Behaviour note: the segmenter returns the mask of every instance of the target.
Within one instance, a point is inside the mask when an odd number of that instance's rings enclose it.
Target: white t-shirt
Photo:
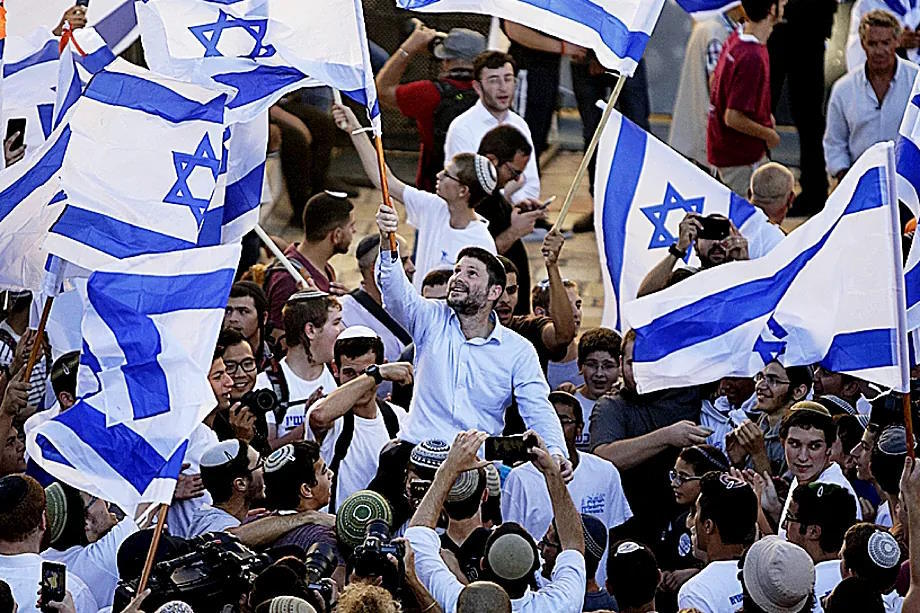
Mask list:
[[[840,560],[835,559],[821,562],[815,564],[815,605],[813,609],[813,613],[823,613],[823,608],[821,602],[842,580],[840,569]]]
[[[173,501],[168,510],[167,523],[171,534],[186,534],[196,513],[204,505],[213,503],[209,492],[204,491],[203,495],[197,498]],[[219,442],[217,435],[211,428],[201,422],[192,432],[189,439],[189,444],[184,461],[190,465],[182,474],[191,475],[200,473],[200,460],[204,452]]]
[[[549,361],[547,365],[547,379],[551,390],[556,390],[562,383],[569,382],[578,387],[584,384],[584,379],[580,372],[576,359],[565,362],[559,362]]]
[[[898,594],[896,590],[893,590],[887,594],[883,594],[882,598],[886,613],[901,613],[903,604],[904,598]]]
[[[322,387],[325,396],[337,388],[337,383],[328,368],[324,367],[321,376],[311,381],[304,380],[293,372],[289,366],[286,357],[279,362],[288,387],[290,401],[305,399],[310,397],[318,387]],[[270,411],[266,413],[266,422],[270,432],[277,427],[277,437],[282,437],[304,422],[306,409],[304,404],[288,407],[282,424],[276,426],[276,418],[274,412]],[[263,372],[258,375],[255,387],[256,389],[271,388],[271,384],[267,374]]]
[[[237,527],[242,524],[236,517],[217,507],[210,505],[203,505],[193,516],[186,533],[178,536],[189,539],[210,532],[218,532]]]
[[[477,221],[470,222],[464,229],[451,228],[447,203],[437,195],[407,186],[404,193],[404,202],[407,213],[407,221],[419,230],[415,262],[416,270],[413,276],[413,285],[420,292],[424,278],[429,271],[444,268],[453,269],[458,252],[467,246],[477,246],[497,255],[494,240],[488,230],[488,222],[477,214]]]
[[[581,407],[584,426],[581,435],[576,438],[576,448],[587,453],[590,447],[590,437],[589,430],[590,420],[597,400],[591,400],[584,396],[580,391],[576,391],[575,396]]]
[[[598,517],[608,529],[620,525],[633,515],[622,488],[619,472],[613,464],[592,454],[579,453],[579,461],[572,480],[567,487],[578,512]],[[537,540],[543,537],[553,518],[551,502],[544,478],[532,463],[528,462],[512,470],[504,482],[501,499],[503,521],[516,521]],[[606,552],[599,565],[596,577],[600,586],[606,579]]]
[[[885,500],[878,508],[875,520],[875,524],[883,527],[890,528],[893,526],[893,520],[890,508],[889,501]]]
[[[375,419],[367,419],[355,415],[353,436],[347,452],[339,465],[335,475],[336,485],[336,506],[357,490],[364,490],[377,473],[380,451],[391,439],[379,407]],[[335,446],[343,427],[343,417],[334,421],[331,429],[327,431],[321,445],[320,453],[327,465],[331,464],[334,454]],[[407,413],[401,407],[388,403],[395,414],[400,426]],[[309,426],[306,430],[306,440],[316,440],[315,434]],[[330,508],[329,512],[334,512],[335,508]]]
[[[697,574],[690,578],[680,589],[678,593],[678,608],[696,608],[702,613],[734,613],[741,607],[743,599],[742,587],[738,578],[738,561],[734,560],[712,562]]]
[[[42,558],[36,553],[24,553],[12,555],[0,555],[0,578],[8,584],[20,613],[40,613],[36,605],[41,578],[41,572]],[[77,613],[96,613],[100,608],[91,592],[82,579],[68,568],[66,576],[66,589],[71,593]]]
[[[818,483],[830,483],[838,485],[847,490],[853,497],[856,510],[856,520],[862,521],[862,513],[857,496],[853,487],[844,475],[839,465],[835,462],[831,462],[829,466],[814,480]],[[792,498],[793,493],[798,484],[797,478],[793,478],[782,512],[779,526],[778,535],[785,540],[786,536],[786,530],[781,527],[785,525],[785,520]]]

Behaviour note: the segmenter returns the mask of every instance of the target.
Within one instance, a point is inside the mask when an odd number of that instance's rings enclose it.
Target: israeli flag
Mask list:
[[[727,263],[696,274],[668,288],[624,305],[624,321],[636,333],[633,370],[639,392],[706,383],[728,376],[750,377],[775,358],[787,366],[819,363],[828,370],[846,373],[903,392],[909,384],[901,242],[895,186],[894,146],[890,143],[878,143],[862,155],[828,199],[824,209],[797,229],[762,259]]]
[[[129,258],[99,268],[88,278],[86,308],[82,325],[84,341],[77,404],[28,434],[27,451],[45,471],[75,487],[112,502],[131,515],[141,502],[170,502],[190,435],[216,403],[206,378],[240,252],[239,245],[225,245]],[[86,386],[86,372],[95,384]]]
[[[65,125],[54,132],[50,138],[36,149],[29,152],[23,160],[0,171],[0,258],[4,262],[0,269],[0,289],[29,289],[36,293],[41,287],[48,254],[42,243],[51,225],[64,208],[64,199],[60,179],[60,172],[71,136],[70,128]]]
[[[677,241],[679,223],[689,211],[702,215],[720,214],[729,218],[748,241],[751,259],[761,257],[775,247],[785,237],[780,229],[769,222],[764,213],[698,168],[671,148],[643,130],[614,110],[602,134],[598,148],[594,195],[596,233],[605,293],[602,325],[619,330],[623,329],[620,312],[623,304],[635,298],[645,275],[668,254],[668,248]],[[692,249],[686,264],[699,267],[699,261]]]
[[[511,20],[559,38],[594,50],[599,61],[607,68],[631,76],[640,60],[663,7],[665,0],[556,0],[552,2],[541,0],[396,0],[397,7],[421,12],[478,13]]]
[[[37,148],[49,137],[53,129],[53,111],[55,102],[59,63],[58,41],[48,35],[27,39],[9,36],[5,44],[2,70],[3,92],[0,125],[6,126],[10,118],[26,118],[25,142],[27,150]]]
[[[64,46],[60,53],[58,79],[52,124],[55,128],[63,121],[68,111],[79,98],[85,86],[93,75],[101,71],[115,60],[115,55],[94,28],[89,27],[66,32],[62,43]]]
[[[118,55],[139,37],[134,9],[134,0],[92,0],[86,14],[88,25],[95,28],[113,51]],[[8,34],[12,37],[28,37],[38,31],[48,34],[56,27],[65,11],[74,5],[74,0],[42,0],[38,3],[34,0],[5,0],[6,7],[11,17],[9,23]]]
[[[230,122],[248,121],[266,110],[285,93],[306,86],[323,84],[336,88],[365,105],[374,124],[379,128],[379,111],[364,27],[363,9],[359,0],[331,0],[313,9],[296,0],[222,0],[216,3],[197,0],[144,0],[136,6],[146,58],[152,70],[179,79],[218,88],[229,93],[227,112]]]
[[[79,266],[94,270],[112,260],[150,253],[163,253],[197,246],[206,211],[210,208],[221,167],[225,95],[194,85],[159,76],[119,59],[95,76],[69,112],[68,121],[72,134],[61,172],[62,184],[68,199],[64,212],[53,226],[44,246],[52,253]]]
[[[911,210],[916,218],[920,213],[920,146],[920,75],[917,76],[899,128],[899,136],[896,147],[897,181],[898,196]],[[908,328],[914,330],[920,328],[920,250],[918,232],[915,231],[905,268],[905,279]]]
[[[740,5],[740,0],[675,0],[678,5],[688,13],[696,20],[705,20],[719,15],[730,9]]]

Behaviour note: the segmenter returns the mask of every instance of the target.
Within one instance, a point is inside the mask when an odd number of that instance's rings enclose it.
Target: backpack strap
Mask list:
[[[278,406],[274,410],[276,421],[276,426],[280,426],[284,419],[290,399],[289,387],[284,374],[283,369],[278,361],[272,360],[270,368],[265,371],[273,390],[279,401]]]
[[[331,488],[329,508],[332,512],[336,507],[337,487],[340,475],[339,471],[339,467],[347,452],[353,438],[355,421],[353,412],[350,410],[342,416],[342,429],[337,440],[334,448],[333,457],[329,464],[329,468],[335,475]]]
[[[381,413],[390,439],[396,439],[400,426],[397,416],[395,412],[389,403],[379,398],[376,398],[378,409]]]
[[[379,321],[405,346],[410,344],[414,341],[408,331],[385,311],[381,305],[376,302],[361,288],[358,288],[349,293],[353,298],[372,315]]]

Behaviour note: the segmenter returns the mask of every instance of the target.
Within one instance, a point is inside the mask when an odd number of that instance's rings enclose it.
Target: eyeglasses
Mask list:
[[[84,506],[84,511],[88,511],[92,506],[95,502],[99,500],[99,498],[95,496],[91,495],[90,494],[89,500]]]
[[[685,475],[679,473],[675,470],[669,470],[669,476],[670,482],[679,486],[683,485],[684,483],[701,480],[701,477]]]
[[[453,175],[452,175],[446,168],[442,171],[444,176],[453,180],[458,183],[462,184],[462,181],[457,177]]]
[[[557,549],[561,549],[561,543],[557,542],[553,542],[545,538],[545,537],[538,542],[538,547],[542,548],[545,547],[551,547]]]
[[[227,374],[234,375],[238,369],[243,369],[241,370],[248,373],[256,371],[257,366],[256,361],[252,358],[248,358],[238,362],[224,360],[224,363]]]
[[[513,164],[509,161],[504,163],[506,164],[510,170],[513,179],[517,179],[519,177],[523,174],[524,170],[520,170],[513,166]]]
[[[578,423],[576,419],[570,417],[564,416],[558,416],[559,421],[562,426],[566,426],[573,425]]]
[[[775,375],[769,374],[765,375],[761,373],[757,373],[753,378],[755,385],[765,381],[769,387],[774,387],[783,384],[789,385],[791,381],[781,379]]]
[[[505,287],[505,291],[509,296],[514,295],[517,293],[518,289],[518,285],[516,284],[510,284]]]
[[[251,468],[247,467],[248,472],[251,474],[260,469],[263,468],[264,464],[264,459],[260,457],[256,464],[256,466]]]
[[[789,523],[801,523],[798,517],[792,513],[787,511],[787,513],[783,521],[783,528],[786,529]]]

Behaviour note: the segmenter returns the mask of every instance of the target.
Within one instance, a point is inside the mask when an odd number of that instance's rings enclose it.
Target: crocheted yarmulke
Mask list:
[[[489,463],[484,468],[486,476],[486,482],[490,497],[496,497],[501,495],[501,480],[499,472],[493,463]]]
[[[480,482],[480,470],[475,468],[461,473],[456,479],[448,494],[447,502],[457,502],[466,500],[475,493],[479,486]]]
[[[49,537],[49,542],[53,544],[61,537],[67,523],[67,518],[68,508],[66,496],[63,488],[60,483],[55,482],[45,488],[46,506],[46,515],[48,523],[47,529]]]
[[[450,449],[450,445],[442,440],[436,439],[430,439],[417,444],[413,449],[410,456],[410,462],[419,467],[433,470],[437,470],[446,458]]]
[[[367,525],[374,520],[384,520],[390,526],[392,522],[392,514],[389,504],[380,494],[370,490],[360,490],[349,496],[338,508],[336,514],[336,531],[339,539],[351,547],[355,547],[364,542]]]

